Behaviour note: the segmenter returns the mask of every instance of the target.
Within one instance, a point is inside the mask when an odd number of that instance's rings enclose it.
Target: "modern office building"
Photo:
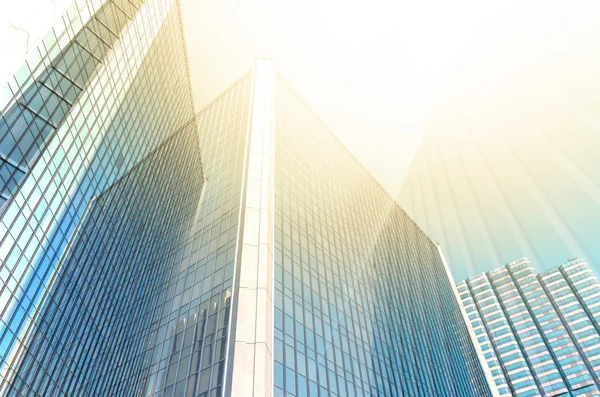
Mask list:
[[[15,367],[8,395],[144,395],[139,379],[145,377],[155,323],[155,313],[162,302],[163,288],[172,272],[172,253],[184,239],[196,212],[203,186],[202,171],[195,126],[191,124],[172,136],[99,195],[91,199],[60,261],[58,268],[42,301],[40,313],[35,319],[35,329],[27,341]]]
[[[584,85],[587,80],[568,79],[569,86],[559,81],[557,87],[529,88],[528,84],[509,93],[498,91],[483,96],[476,101],[458,98],[442,106],[432,119],[400,190],[397,201],[430,237],[442,245],[455,278],[461,280],[492,269],[520,257],[529,257],[541,271],[555,267],[555,258],[583,257],[600,276],[600,246],[596,238],[600,233],[600,177],[598,160],[588,149],[600,146],[600,137],[598,133],[597,104]]]
[[[278,78],[275,83],[275,110],[274,241],[274,395],[316,395],[363,396],[439,395],[484,396],[490,393],[471,344],[463,345],[460,338],[467,334],[452,287],[437,245],[431,241],[293,92]]]
[[[429,240],[295,94],[274,73],[271,62],[259,59],[253,72],[244,76],[196,117],[205,184],[195,222],[174,258],[174,266],[157,319],[155,341],[145,384],[145,396],[398,396],[402,395],[461,396],[487,396],[491,392],[458,305],[458,300],[436,244]]]
[[[90,227],[85,220],[86,209],[93,217],[100,204],[120,202],[108,192],[111,187],[120,191],[128,189],[116,184],[134,177],[143,161],[153,162],[148,156],[192,118],[194,113],[178,2],[169,0],[125,1],[75,1],[37,47],[29,52],[23,65],[2,88],[0,102],[0,392],[14,395],[66,395],[82,385],[87,372],[80,365],[90,365],[91,351],[64,351],[61,340],[70,347],[89,346],[81,339],[85,335],[100,341],[108,331],[87,329],[90,302],[78,300],[79,282],[71,278],[83,269],[74,269],[74,265],[89,266],[89,261],[74,263],[78,251],[69,251],[77,242],[77,230],[87,234]],[[52,310],[61,298],[74,305],[74,314]],[[165,221],[165,237],[175,233],[174,225],[165,218],[173,215],[166,213],[155,218]],[[128,229],[114,235],[114,241],[106,241],[109,247],[128,234]],[[183,198],[184,191],[172,191],[173,200]],[[131,198],[123,198],[123,204],[135,199],[137,192],[131,191]],[[98,347],[123,346],[102,341]],[[121,327],[124,321],[114,318],[115,327]],[[178,173],[174,161],[169,173]],[[66,380],[77,378],[76,373],[82,374],[76,383]],[[98,229],[99,236],[108,236],[107,232]],[[123,258],[123,266],[127,267],[130,259]],[[162,187],[151,188],[159,195]],[[58,296],[63,290],[72,295]],[[165,203],[163,212],[173,204]],[[126,356],[131,350],[119,350]],[[113,362],[118,366],[124,357]],[[98,275],[98,283],[105,279]]]
[[[58,30],[9,85],[13,97],[3,105],[2,134],[3,183],[1,215],[0,275],[2,282],[0,349],[2,367],[0,393],[9,395],[114,396],[483,396],[492,395],[460,308],[454,284],[437,245],[429,239],[280,78],[276,78],[270,61],[262,61],[194,118],[177,2],[150,0],[141,4],[113,1],[71,9]]]
[[[496,269],[473,277],[456,285],[479,345],[501,396],[600,396],[600,284],[585,261],[575,258],[559,267],[536,274],[530,260],[523,258]]]

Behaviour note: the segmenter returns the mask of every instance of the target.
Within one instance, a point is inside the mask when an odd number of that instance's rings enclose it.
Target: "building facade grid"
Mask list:
[[[0,393],[20,395],[120,395],[221,397],[250,384],[254,396],[485,396],[489,393],[437,245],[431,241],[280,78],[275,78],[272,67],[245,76],[194,117],[179,6],[176,0],[90,0],[76,2],[4,89],[0,130]],[[255,303],[266,296],[264,314]]]
[[[502,395],[533,396],[591,396],[600,394],[600,385],[598,369],[598,356],[600,352],[600,337],[598,324],[598,306],[600,291],[598,281],[587,264],[582,259],[574,259],[557,268],[536,274],[532,264],[526,257],[499,268],[458,283],[457,287],[480,346],[492,372],[495,383]]]
[[[282,80],[277,81],[275,99],[275,307],[274,384],[275,396],[447,396],[488,395],[489,391],[476,357],[462,350],[460,335],[469,338],[436,246],[396,204]],[[467,368],[477,368],[471,374]]]
[[[22,175],[15,179],[15,172],[3,172],[3,202],[0,206],[0,351],[0,388],[4,388],[14,373],[13,362],[25,351],[23,344],[34,330],[41,297],[50,287],[56,267],[90,200],[104,191],[193,116],[193,109],[184,43],[180,24],[179,3],[167,0],[149,0],[145,2],[90,1],[73,4],[39,47],[31,52],[25,64],[4,89],[2,119],[0,123],[2,163],[25,164]],[[51,130],[39,130],[34,118],[27,116],[33,109],[41,117],[54,117]],[[26,163],[15,161],[14,154],[25,156]]]

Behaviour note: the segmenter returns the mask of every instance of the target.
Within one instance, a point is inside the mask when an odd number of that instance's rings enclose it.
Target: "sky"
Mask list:
[[[580,86],[584,76],[597,86],[600,55],[600,2],[528,1],[403,1],[307,0],[300,2],[265,0],[181,0],[183,18],[196,108],[200,110],[250,68],[255,57],[271,57],[279,73],[392,195],[396,196],[424,133],[429,129],[436,114],[450,110],[458,96],[462,105],[491,96],[518,95],[531,92],[533,86],[543,102],[542,88],[552,87],[559,80],[561,87]]]
[[[435,122],[437,115],[451,113],[457,102],[462,110],[487,98],[495,100],[533,94],[542,108],[546,107],[546,93],[588,114],[600,81],[600,2],[594,0],[569,2],[561,1],[434,0],[408,1],[305,0],[301,2],[282,0],[180,0],[189,58],[195,106],[200,110],[252,67],[255,57],[271,57],[279,73],[392,195],[396,197],[425,132],[444,127]],[[13,74],[27,51],[39,42],[39,38],[70,4],[71,0],[28,0],[4,4],[0,22],[0,81]]]

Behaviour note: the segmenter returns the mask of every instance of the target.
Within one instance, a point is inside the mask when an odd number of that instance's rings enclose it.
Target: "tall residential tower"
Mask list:
[[[481,349],[491,371],[495,383],[503,396],[600,396],[600,284],[586,263],[579,259],[573,259],[561,266],[536,275],[530,260],[523,258],[491,271],[471,278],[456,285]]]

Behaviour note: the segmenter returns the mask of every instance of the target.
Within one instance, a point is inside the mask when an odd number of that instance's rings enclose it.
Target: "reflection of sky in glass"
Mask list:
[[[60,390],[67,394],[83,389],[102,395],[114,394],[117,387],[125,394],[132,395],[139,388],[140,374],[146,370],[142,364],[149,356],[141,349],[149,344],[157,309],[161,308],[161,299],[172,268],[172,257],[186,236],[187,228],[193,218],[202,189],[202,172],[195,127],[191,125],[177,132],[101,194],[90,201],[59,264],[56,277],[52,277],[52,287],[44,297],[44,304],[18,366],[15,370],[17,379],[27,379],[27,382],[13,382],[10,393],[44,395],[50,394],[49,380],[60,381]],[[117,361],[126,361],[129,365],[115,366]],[[107,375],[98,378],[99,372]],[[41,266],[36,269],[39,274]]]
[[[0,247],[3,263],[0,275],[6,282],[0,301],[5,309],[0,326],[0,351],[5,360],[17,340],[29,327],[30,320],[52,274],[55,266],[89,199],[103,190],[117,177],[139,160],[171,131],[192,115],[192,105],[185,79],[179,79],[187,73],[181,46],[172,46],[174,38],[181,40],[177,26],[178,12],[162,6],[157,9],[158,1],[150,1],[135,16],[129,8],[129,17],[136,17],[135,21],[112,44],[111,56],[99,58],[98,62],[86,64],[96,70],[78,84],[85,87],[68,110],[69,115],[50,137],[45,148],[24,179],[21,187],[4,207]],[[78,73],[87,57],[105,55],[99,48],[93,46],[92,33],[86,30],[88,40],[81,43],[84,47],[89,44],[90,53],[77,57],[66,74],[76,81],[83,75]],[[167,92],[157,85],[148,85],[146,79],[152,75],[173,87]],[[116,30],[128,23],[128,18],[122,13],[111,14],[120,19],[120,24],[106,23]],[[91,30],[100,35],[118,35],[118,31],[110,32],[97,23]],[[62,38],[52,52],[53,56],[62,48],[75,48]],[[151,47],[138,38],[141,26],[148,40],[155,38]],[[169,20],[168,27],[157,33],[165,17]],[[152,23],[141,21],[148,19],[152,11]],[[33,54],[29,62],[37,60]],[[57,43],[55,39],[44,44]],[[165,51],[169,51],[169,55],[161,55]],[[52,66],[62,67],[60,62]]]
[[[275,181],[275,316],[274,378],[275,395],[314,395],[320,394],[353,395],[377,394],[386,395],[486,395],[487,388],[474,351],[470,349],[467,333],[448,277],[437,248],[391,199],[380,186],[282,81],[278,81],[276,92]]]

